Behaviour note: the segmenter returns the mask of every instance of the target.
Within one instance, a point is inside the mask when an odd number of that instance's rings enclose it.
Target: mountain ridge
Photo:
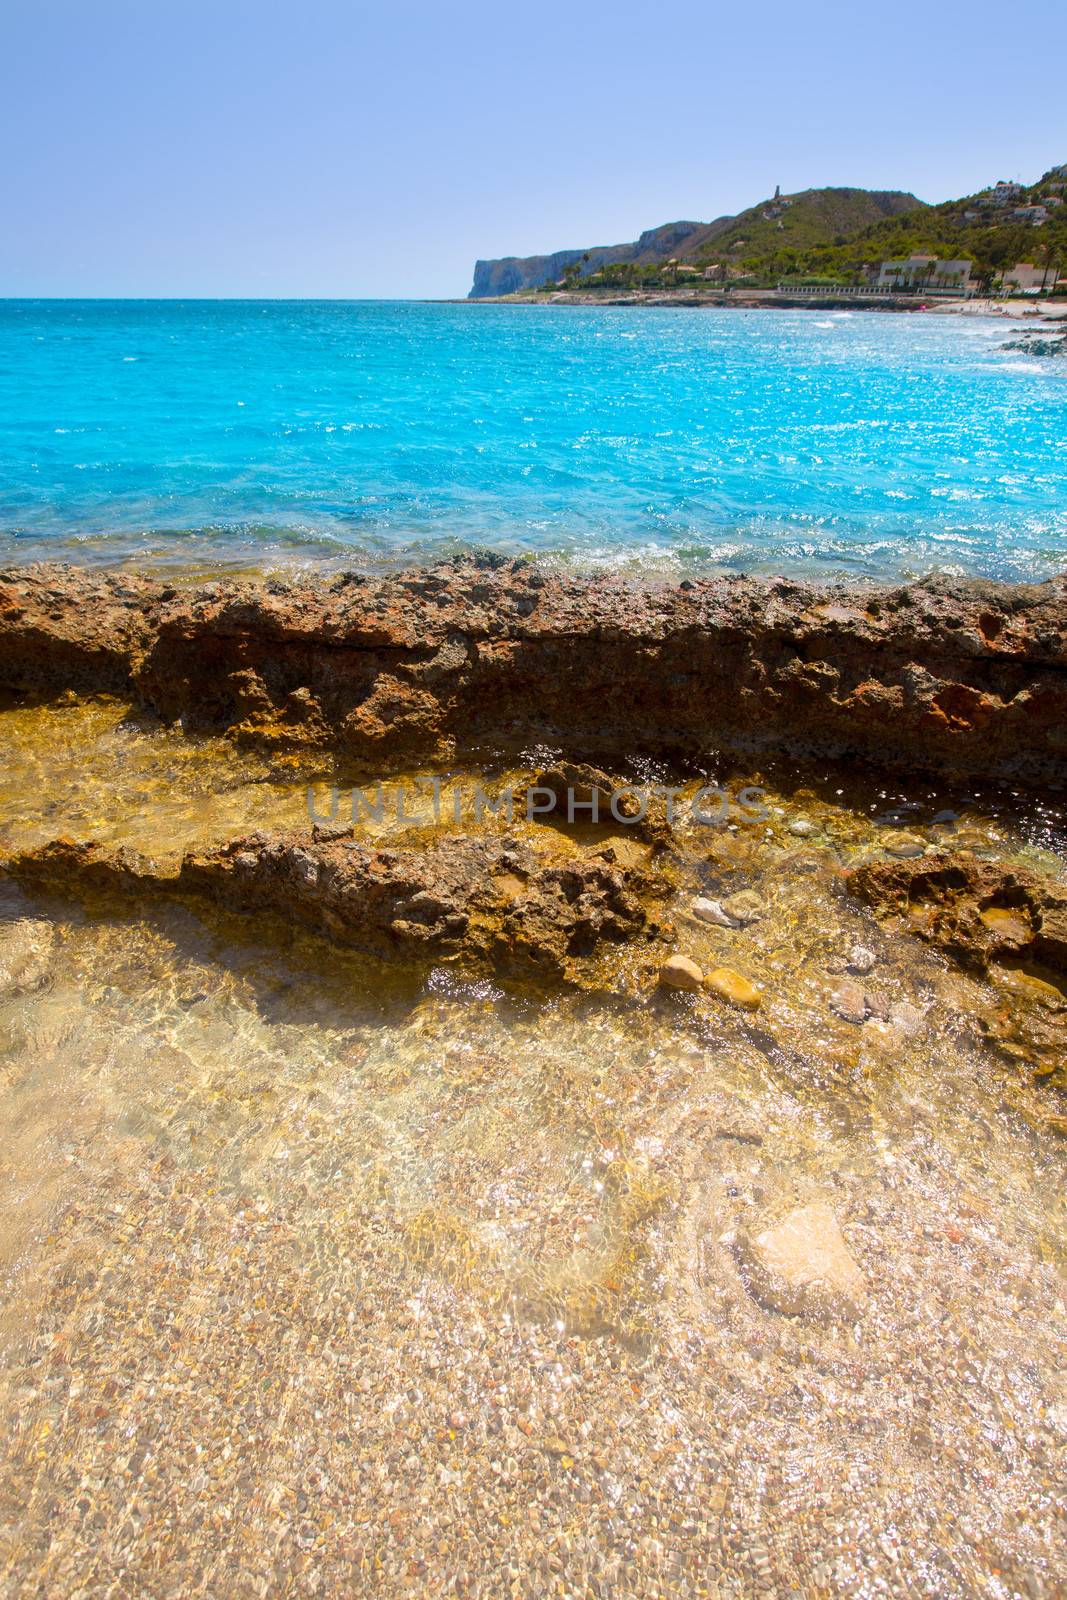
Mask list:
[[[642,232],[634,242],[562,250],[542,255],[481,259],[475,263],[474,282],[467,298],[480,299],[543,286],[576,266],[581,279],[607,266],[626,264],[652,266],[672,260],[689,261],[719,241],[728,246],[731,236],[757,232],[766,221],[779,226],[775,230],[789,234],[814,211],[824,212],[823,231],[833,228],[833,236],[857,231],[876,222],[926,208],[925,203],[907,191],[877,191],[831,186],[763,200],[737,214],[726,214],[709,222],[673,221]]]

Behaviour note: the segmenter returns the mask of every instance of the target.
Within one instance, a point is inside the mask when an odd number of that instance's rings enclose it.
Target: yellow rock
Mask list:
[[[1020,943],[1026,943],[1032,936],[1032,929],[1024,919],[1024,915],[1018,915],[1007,909],[998,907],[990,907],[979,912],[982,922],[997,936]]]
[[[658,976],[660,985],[671,988],[693,992],[699,992],[702,984],[702,972],[695,962],[682,955],[673,955],[660,967]]]
[[[740,974],[728,968],[717,968],[704,978],[704,987],[732,1005],[748,1010],[755,1010],[759,1008],[763,998],[761,990]]]

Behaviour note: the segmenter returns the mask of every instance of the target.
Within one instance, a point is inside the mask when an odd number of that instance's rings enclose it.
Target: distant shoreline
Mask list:
[[[558,290],[548,294],[538,291],[524,290],[505,296],[453,299],[443,302],[451,304],[532,307],[538,306],[655,309],[715,309],[852,310],[1006,317],[1010,320],[1039,319],[1055,323],[1067,318],[1067,300],[1037,304],[1023,299],[1004,300],[987,298],[925,299],[917,295],[873,296],[831,292],[802,295],[791,291],[743,289],[713,292],[682,289],[662,291],[621,291],[604,294],[593,291]]]

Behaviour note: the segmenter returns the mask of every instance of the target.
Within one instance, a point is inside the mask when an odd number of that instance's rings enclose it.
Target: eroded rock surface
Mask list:
[[[1026,961],[1067,978],[1067,887],[1018,867],[980,859],[967,851],[942,851],[918,859],[869,860],[847,874],[848,889],[882,915],[906,916],[909,928],[971,970],[985,973],[992,963],[1019,964]]]
[[[518,749],[539,741],[578,760],[622,755],[699,756],[716,747],[862,760],[892,766],[1040,778],[1067,773],[1067,580],[1012,586],[934,578],[903,588],[830,588],[779,579],[713,578],[670,587],[609,576],[582,579],[551,575],[524,563],[466,561],[373,579],[358,576],[180,586],[44,564],[0,573],[0,686],[20,691],[115,690],[188,727],[216,728],[271,750],[331,750],[366,768],[451,758],[457,750]]]
[[[366,847],[341,830],[317,829],[284,835],[253,834],[206,852],[186,854],[179,864],[163,865],[127,849],[59,840],[9,859],[4,867],[20,881],[62,891],[193,895],[241,912],[273,912],[336,941],[377,953],[438,962],[454,959],[467,968],[558,980],[577,979],[579,963],[605,945],[636,938],[650,925],[639,894],[649,887],[644,874],[626,871],[595,855],[547,864],[515,840],[492,841],[462,836],[440,838],[422,850],[391,850]]]

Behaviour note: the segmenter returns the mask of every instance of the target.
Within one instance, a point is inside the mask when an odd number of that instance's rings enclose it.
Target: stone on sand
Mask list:
[[[703,897],[699,897],[693,901],[692,910],[695,917],[704,922],[721,927],[732,928],[737,926],[736,920],[727,913],[719,901]]]
[[[744,925],[760,920],[765,915],[765,906],[759,896],[752,890],[742,890],[730,896],[722,902],[722,908],[737,924]]]
[[[704,987],[728,1003],[741,1009],[756,1010],[761,1006],[763,992],[742,975],[729,968],[716,968],[704,978]]]
[[[739,1234],[735,1247],[750,1289],[757,1299],[772,1309],[788,1314],[812,1317],[840,1317],[851,1321],[861,1314],[869,1293],[863,1274],[848,1251],[832,1209],[824,1202],[815,1202],[791,1211],[782,1221],[754,1236]]]
[[[680,955],[673,955],[660,967],[658,977],[661,986],[690,992],[699,992],[702,985],[703,975],[699,966],[687,957]]]
[[[846,980],[835,989],[830,998],[830,1004],[833,1011],[844,1020],[858,1024],[864,1023],[868,1013],[867,997],[860,984]]]

